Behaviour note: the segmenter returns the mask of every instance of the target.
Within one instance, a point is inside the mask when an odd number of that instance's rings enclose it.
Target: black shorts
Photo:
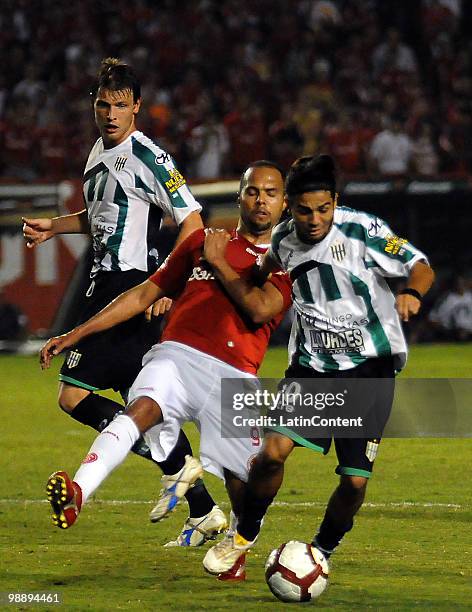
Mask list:
[[[67,352],[59,377],[62,382],[89,390],[110,389],[125,392],[133,383],[142,366],[142,356],[159,340],[161,320],[157,317],[150,322],[146,321],[144,312],[131,319],[103,332],[85,338]],[[144,281],[149,277],[149,273],[136,270],[121,272],[105,272],[97,275],[86,293],[83,310],[79,322],[85,321],[99,311],[120,294]]]
[[[344,475],[370,477],[381,439],[380,437],[372,438],[305,438],[292,429],[277,426],[273,428],[268,428],[268,432],[273,431],[283,434],[293,440],[296,446],[301,446],[327,454],[331,446],[333,439],[339,464],[336,469],[337,474]],[[395,368],[393,357],[370,358],[357,367],[347,370],[337,370],[334,376],[332,372],[321,372],[298,365],[290,365],[285,374],[286,379],[304,379],[329,378],[333,379],[344,378],[382,378],[391,379],[387,386],[387,399],[383,393],[382,402],[387,401],[389,413],[393,400]],[[385,413],[385,405],[382,405],[382,412]],[[385,420],[382,429],[387,425]],[[280,381],[283,386],[284,381]]]

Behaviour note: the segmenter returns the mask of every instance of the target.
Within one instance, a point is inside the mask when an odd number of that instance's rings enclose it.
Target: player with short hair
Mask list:
[[[289,367],[286,373],[287,379],[310,379],[322,383],[322,379],[371,378],[391,378],[406,364],[407,348],[400,320],[407,321],[420,310],[422,298],[430,288],[434,275],[424,254],[405,240],[398,238],[384,221],[366,213],[338,205],[334,161],[327,155],[317,157],[302,157],[292,165],[286,179],[286,197],[292,217],[275,228],[270,247],[262,265],[262,272],[280,267],[289,273],[292,281],[295,316],[289,347]],[[327,454],[332,438],[306,438],[294,429],[276,426],[268,429],[262,448],[252,465],[236,533],[209,549],[203,562],[207,571],[217,574],[228,570],[256,541],[264,515],[282,484],[285,462],[295,446],[301,446]],[[339,464],[335,472],[340,475],[340,483],[330,498],[323,521],[312,543],[328,558],[353,525],[353,519],[363,502],[380,439],[334,438]],[[401,277],[408,276],[407,287],[394,297],[384,277]],[[393,380],[391,380],[388,411],[375,396],[374,410],[388,416],[393,396]],[[263,288],[251,288],[251,293],[264,292]]]
[[[46,485],[58,526],[66,528],[74,523],[82,505],[110,472],[122,462],[137,439],[143,434],[155,460],[164,461],[175,444],[181,425],[186,421],[194,421],[201,431],[200,456],[205,469],[224,479],[236,515],[240,491],[247,476],[250,461],[260,448],[260,438],[246,428],[246,436],[235,439],[222,437],[221,402],[221,378],[253,381],[265,353],[270,335],[291,303],[291,283],[286,274],[276,272],[264,285],[264,300],[247,300],[238,306],[230,299],[208,263],[214,260],[213,252],[223,250],[234,280],[248,284],[253,269],[267,249],[272,227],[279,221],[284,206],[283,176],[277,165],[267,161],[261,161],[250,165],[244,174],[239,195],[240,217],[237,230],[232,233],[197,230],[176,248],[159,270],[146,281],[121,295],[99,313],[67,334],[49,340],[41,351],[41,365],[47,368],[53,356],[87,337],[113,327],[142,312],[159,297],[179,295],[159,343],[144,356],[142,369],[130,390],[127,411],[108,425],[96,439],[73,481],[62,471],[54,473]]]
[[[141,85],[133,69],[116,58],[108,58],[103,61],[91,94],[95,120],[100,136],[91,150],[85,167],[83,190],[85,208],[78,213],[49,219],[24,219],[24,235],[29,247],[36,246],[58,234],[69,233],[89,233],[92,237],[94,259],[90,274],[91,282],[85,296],[85,306],[80,319],[86,320],[123,292],[143,281],[157,268],[159,245],[158,234],[163,216],[168,214],[180,228],[177,244],[203,225],[200,215],[201,207],[194,198],[169,154],[136,129],[135,121],[141,105]],[[76,344],[66,355],[60,374],[59,406],[74,419],[99,431],[105,428],[125,406],[94,392],[110,388],[120,391],[124,397],[140,370],[143,356],[156,340],[159,324],[154,318],[148,323],[140,313],[119,326]],[[168,492],[150,514],[152,521],[161,520],[175,505],[177,500],[172,488],[187,489],[202,472],[199,462],[193,458],[189,441],[181,431],[175,451],[159,464],[165,475],[162,480],[163,490]],[[222,528],[226,520],[200,480],[186,495],[190,508],[190,516],[201,519],[206,516]],[[138,454],[151,460],[150,451],[141,439],[132,449]],[[164,313],[169,308],[169,300],[156,304],[154,314]],[[195,533],[191,542],[202,543],[202,534]]]

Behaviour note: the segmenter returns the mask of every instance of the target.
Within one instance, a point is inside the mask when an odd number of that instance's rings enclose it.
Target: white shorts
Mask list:
[[[144,434],[144,438],[150,449],[154,460],[163,462],[175,446],[183,422],[194,421],[200,431],[200,459],[204,469],[224,479],[223,468],[227,469],[240,479],[246,483],[251,462],[261,448],[261,437],[257,428],[247,428],[247,432],[240,430],[238,438],[223,438],[221,419],[221,378],[245,378],[256,379],[253,375],[239,370],[217,359],[180,343],[167,341],[151,348],[143,357],[143,368],[130,389],[128,402],[145,395],[159,403],[163,416],[163,422],[151,428]]]

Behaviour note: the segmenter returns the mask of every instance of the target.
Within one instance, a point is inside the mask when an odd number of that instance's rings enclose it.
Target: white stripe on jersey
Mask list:
[[[169,214],[178,225],[193,211],[200,211],[201,207],[194,198],[170,156],[139,131],[134,131],[124,142],[110,149],[104,149],[102,138],[98,139],[91,151],[85,168],[83,191],[93,240],[94,256],[92,275],[103,270],[107,271],[136,269],[151,272],[157,267],[158,250],[157,235],[163,214]]]
[[[333,225],[327,236],[318,245],[305,244],[297,238],[293,220],[286,221],[274,229],[269,253],[292,277],[295,315],[289,345],[290,364],[295,362],[322,372],[350,369],[371,357],[397,355],[396,364],[400,369],[406,363],[407,347],[398,315],[395,309],[395,299],[383,277],[406,277],[415,263],[427,257],[405,240],[397,237],[385,222],[368,214],[345,207],[336,207]]]

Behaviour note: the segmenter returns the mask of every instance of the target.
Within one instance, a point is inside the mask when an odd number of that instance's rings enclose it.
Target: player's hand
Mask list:
[[[64,349],[68,348],[76,343],[77,339],[72,332],[69,332],[60,336],[49,339],[40,351],[40,361],[41,369],[48,369],[53,358],[55,356],[62,352]]]
[[[410,317],[416,315],[419,311],[421,307],[421,301],[417,298],[411,295],[407,294],[401,294],[396,296],[396,308],[402,321],[407,322],[409,321]]]
[[[163,297],[158,300],[148,308],[145,312],[145,316],[147,321],[149,322],[153,316],[156,317],[164,314],[169,311],[172,305],[172,299],[167,297]]]
[[[222,229],[217,229],[215,230],[210,228],[206,231],[203,254],[204,258],[210,265],[215,265],[220,261],[225,258],[225,254],[226,248],[231,237],[229,233]]]
[[[26,242],[27,248],[32,248],[53,237],[54,235],[52,228],[52,219],[44,218],[36,219],[22,218],[23,224],[23,236]]]

